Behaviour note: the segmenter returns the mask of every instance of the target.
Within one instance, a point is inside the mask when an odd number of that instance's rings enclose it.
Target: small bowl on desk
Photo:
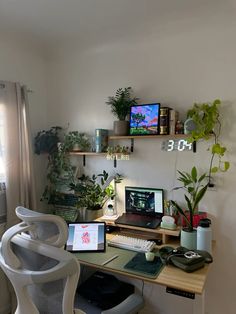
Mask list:
[[[145,255],[146,261],[150,262],[154,261],[155,255],[155,253],[151,252],[146,252]]]

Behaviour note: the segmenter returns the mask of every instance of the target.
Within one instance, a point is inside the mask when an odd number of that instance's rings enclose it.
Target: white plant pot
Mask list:
[[[191,232],[187,231],[184,229],[182,229],[181,232],[180,241],[180,245],[190,250],[196,249],[197,247],[197,231],[195,229]]]
[[[96,219],[97,218],[101,217],[103,214],[103,209],[96,210],[92,210],[88,209],[85,207],[81,208],[79,208],[79,216],[77,220],[78,221],[84,222],[85,221],[92,221]]]

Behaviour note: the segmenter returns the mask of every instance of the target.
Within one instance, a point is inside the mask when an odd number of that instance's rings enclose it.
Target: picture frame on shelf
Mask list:
[[[129,134],[135,136],[157,135],[159,134],[160,118],[160,103],[152,103],[150,104],[134,105],[130,107],[130,130]]]

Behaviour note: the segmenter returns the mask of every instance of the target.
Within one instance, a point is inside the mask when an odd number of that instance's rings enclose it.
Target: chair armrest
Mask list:
[[[74,314],[86,314],[86,313],[79,309],[74,308],[76,309],[74,309]]]
[[[121,314],[119,313],[127,314],[131,314],[136,313],[141,309],[143,308],[144,304],[144,300],[142,296],[134,293],[135,294],[132,294],[128,297],[122,302],[116,306],[112,308],[101,312],[101,314]]]

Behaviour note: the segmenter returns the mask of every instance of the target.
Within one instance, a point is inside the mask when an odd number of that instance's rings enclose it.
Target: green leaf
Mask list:
[[[194,188],[192,187],[188,187],[188,189],[187,189],[189,194],[191,194],[194,190]]]
[[[221,103],[222,102],[218,99],[217,99],[213,101],[213,105],[220,105]]]
[[[195,210],[195,209],[198,205],[198,204],[201,200],[205,194],[207,190],[208,186],[208,184],[206,184],[198,193],[196,196],[194,203],[192,207],[193,207],[193,210]]]
[[[221,156],[224,156],[225,150],[226,152],[226,147],[221,146],[218,142],[216,145],[215,143],[212,147],[212,154],[217,154]]]
[[[230,165],[230,163],[226,161],[224,163],[223,161],[224,167],[225,168],[221,170],[224,172],[227,171],[229,169]]]
[[[175,202],[176,201],[171,200],[171,203],[176,209],[184,218],[186,222],[188,225],[189,226],[190,226],[188,218],[181,207]]]
[[[194,182],[196,183],[197,181],[197,171],[196,167],[193,167],[191,172],[191,176]]]
[[[212,167],[211,169],[211,173],[217,173],[219,169],[219,168],[215,166],[216,167]]]
[[[187,205],[190,213],[191,212],[193,211],[193,208],[190,200],[186,195],[184,196],[187,203]]]
[[[206,178],[206,174],[204,173],[198,180],[199,183],[205,179]]]

